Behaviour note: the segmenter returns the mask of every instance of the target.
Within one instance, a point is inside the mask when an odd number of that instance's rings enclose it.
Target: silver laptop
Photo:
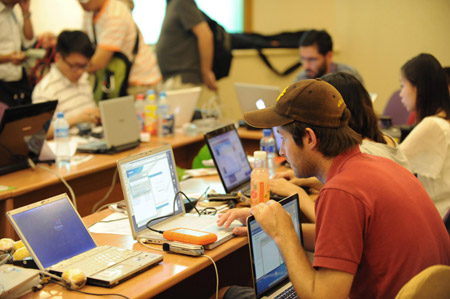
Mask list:
[[[244,149],[237,131],[233,124],[230,124],[205,133],[204,137],[220,177],[226,193],[235,193],[240,192],[250,198],[250,177],[252,169]],[[283,197],[273,193],[269,194],[272,199],[279,200],[283,198]]]
[[[84,144],[80,144],[77,149],[79,152],[96,153],[113,153],[122,151],[136,147],[140,144],[140,140],[139,123],[134,105],[134,96],[126,96],[123,97],[100,101],[99,105],[103,129],[104,140],[96,142],[91,142]]]
[[[242,112],[243,113],[263,108],[268,107],[275,104],[276,100],[281,93],[281,89],[278,86],[260,85],[245,83],[236,82],[234,85],[235,90]]]
[[[161,262],[163,258],[161,254],[157,254],[108,246],[98,246],[65,193],[45,200],[7,212],[7,217],[17,233],[26,246],[39,269],[44,270],[60,275],[66,270],[78,268],[85,273],[88,279],[87,283],[105,287],[111,287]]]
[[[177,90],[167,91],[166,96],[170,106],[170,113],[174,114],[175,127],[181,127],[185,124],[191,122],[201,91],[201,87],[195,87],[191,88]]]
[[[158,148],[145,152],[139,153],[117,161],[120,179],[132,232],[133,238],[138,240],[145,239],[149,242],[160,244],[168,242],[161,234],[148,229],[147,224],[153,229],[161,231],[177,228],[190,228],[217,234],[217,242],[205,246],[206,249],[212,249],[233,237],[232,229],[241,224],[237,222],[227,229],[217,226],[217,216],[201,215],[190,213],[186,213],[181,195],[178,181],[174,156],[170,145],[164,145]]]
[[[289,279],[287,268],[282,256],[275,242],[264,232],[259,224],[253,216],[249,216],[247,220],[249,247],[251,260],[252,272],[254,287],[256,298],[298,298]],[[289,213],[292,218],[293,223],[299,239],[302,245],[303,245],[299,203],[298,195],[295,194],[280,201],[284,209]],[[285,296],[290,293],[293,296]]]

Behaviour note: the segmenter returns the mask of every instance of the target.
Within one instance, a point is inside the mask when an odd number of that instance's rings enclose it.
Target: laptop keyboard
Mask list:
[[[141,252],[132,250],[106,246],[100,246],[93,249],[71,258],[55,265],[50,269],[62,272],[67,269],[73,269],[77,268],[83,271],[87,276],[91,276],[122,261],[139,254]]]
[[[298,298],[296,293],[293,287],[294,286],[291,286],[288,288],[280,294],[274,298],[278,299],[285,299]]]

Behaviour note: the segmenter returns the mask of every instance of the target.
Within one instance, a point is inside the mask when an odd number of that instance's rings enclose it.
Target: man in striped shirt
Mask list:
[[[78,0],[85,12],[83,27],[88,34],[91,40],[96,42],[96,50],[91,60],[87,72],[92,73],[106,67],[115,52],[122,52],[130,61],[134,61],[131,67],[129,78],[129,82],[128,94],[135,94],[139,92],[143,92],[156,86],[162,81],[162,78],[155,54],[153,52],[149,46],[145,44],[143,37],[133,19],[130,9],[123,2],[116,0]],[[136,55],[132,54],[135,46],[138,33],[138,50]]]
[[[66,119],[70,126],[83,122],[90,122],[96,124],[100,118],[99,111],[94,101],[92,88],[89,82],[86,70],[89,64],[89,61],[94,53],[94,49],[87,35],[81,31],[63,31],[58,37],[56,48],[55,63],[52,65],[50,70],[36,86],[33,92],[32,97],[33,104],[58,99],[57,112],[64,112]],[[49,133],[50,138],[53,131],[51,126]]]

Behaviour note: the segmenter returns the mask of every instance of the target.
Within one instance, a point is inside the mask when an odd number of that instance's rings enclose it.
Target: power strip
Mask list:
[[[34,269],[24,268],[19,267],[12,265],[6,264],[0,266],[0,284],[3,288],[0,287],[0,297],[5,299],[12,298],[17,298],[22,296],[32,291],[32,288],[39,285],[40,282],[39,271]]]

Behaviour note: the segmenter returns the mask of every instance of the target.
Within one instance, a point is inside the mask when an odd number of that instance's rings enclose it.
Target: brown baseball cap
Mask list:
[[[346,108],[345,103],[340,93],[330,84],[320,79],[309,79],[294,83],[286,88],[279,96],[275,105],[264,109],[248,112],[244,114],[244,118],[247,123],[254,127],[261,128],[270,128],[276,126],[281,126],[296,121],[322,127],[335,128],[341,127],[347,124],[347,119],[341,120],[343,113]]]

